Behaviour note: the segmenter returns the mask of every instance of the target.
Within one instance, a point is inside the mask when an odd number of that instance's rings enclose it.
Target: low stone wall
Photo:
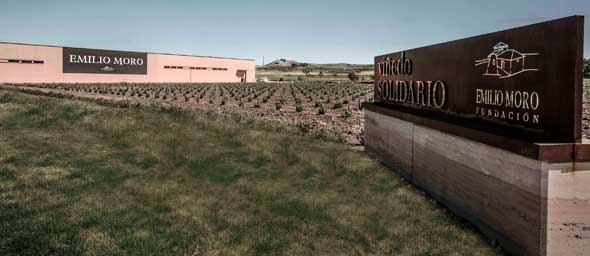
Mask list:
[[[366,108],[365,129],[366,133],[365,144],[367,151],[402,176],[427,192],[458,215],[470,221],[486,235],[495,239],[508,252],[515,255],[588,255],[590,251],[590,163],[553,163],[531,158],[495,147],[421,125]]]

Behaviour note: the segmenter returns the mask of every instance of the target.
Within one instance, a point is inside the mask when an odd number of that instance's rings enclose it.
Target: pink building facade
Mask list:
[[[115,83],[119,82],[140,83],[211,83],[215,82],[226,83],[255,82],[255,60],[196,56],[99,50],[51,46],[8,43],[0,43],[0,83]]]

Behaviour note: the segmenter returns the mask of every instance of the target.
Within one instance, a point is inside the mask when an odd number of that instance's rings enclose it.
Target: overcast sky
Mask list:
[[[256,59],[261,64],[264,55],[268,61],[280,58],[316,63],[372,63],[374,56],[524,25],[572,15],[586,15],[585,38],[585,57],[590,56],[590,0],[558,0],[550,1],[528,0],[498,0],[478,1],[468,0],[444,1],[344,0],[334,1],[308,0],[286,1],[281,0],[215,1],[96,0],[92,1],[78,0],[33,1],[29,0],[3,0],[0,4],[0,24],[0,41],[108,49],[188,54]]]

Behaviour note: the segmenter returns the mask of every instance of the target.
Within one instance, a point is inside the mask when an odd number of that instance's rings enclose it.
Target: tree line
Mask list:
[[[584,59],[583,69],[584,77],[586,78],[590,78],[590,59]]]

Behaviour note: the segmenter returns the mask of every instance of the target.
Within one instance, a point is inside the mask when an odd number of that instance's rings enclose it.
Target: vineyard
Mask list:
[[[258,121],[285,124],[297,127],[308,133],[342,139],[351,144],[362,144],[364,114],[362,110],[362,103],[373,100],[373,85],[359,84],[348,82],[329,83],[323,82],[285,83],[229,84],[27,84],[10,84],[4,85],[7,89],[75,96],[85,98],[124,101],[139,105],[158,105],[176,107],[193,110],[212,111],[235,114]],[[590,139],[590,97],[588,93],[590,89],[590,79],[584,79],[583,135],[585,139]]]
[[[337,83],[306,82],[308,83],[276,84],[261,83],[251,84],[96,84],[46,84],[24,85],[7,85],[22,91],[33,91],[90,98],[114,100],[124,100],[139,105],[160,105],[176,107],[184,109],[215,111],[225,113],[231,113],[256,120],[290,125],[298,127],[309,133],[343,139],[352,144],[362,144],[362,138],[364,116],[361,103],[372,100],[373,86],[347,82]]]

